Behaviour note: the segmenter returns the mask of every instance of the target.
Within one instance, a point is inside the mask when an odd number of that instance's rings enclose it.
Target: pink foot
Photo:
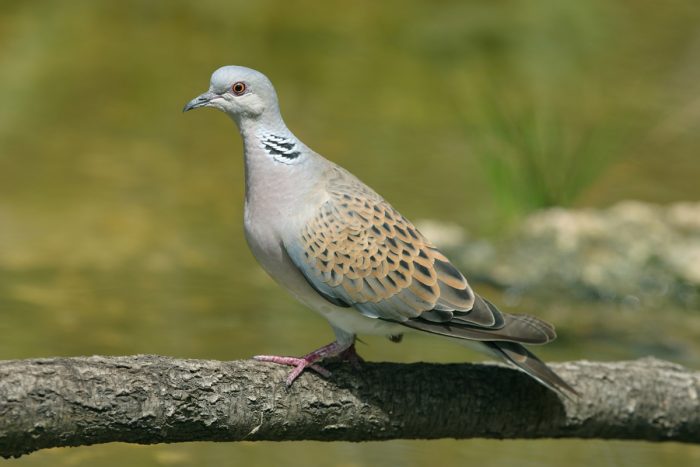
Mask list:
[[[258,361],[261,361],[287,365],[295,367],[286,379],[286,386],[289,388],[296,379],[307,367],[328,378],[332,373],[315,363],[326,358],[338,356],[345,360],[349,360],[353,366],[358,366],[362,360],[357,354],[354,348],[354,342],[349,345],[341,344],[336,341],[318,349],[300,358],[294,357],[259,355],[252,358]]]
[[[254,360],[279,364],[294,366],[294,370],[288,375],[286,382],[287,387],[291,386],[295,379],[302,373],[304,369],[308,368],[312,369],[325,377],[329,377],[332,374],[328,370],[308,360],[304,357],[299,358],[293,357],[260,355],[252,357]]]

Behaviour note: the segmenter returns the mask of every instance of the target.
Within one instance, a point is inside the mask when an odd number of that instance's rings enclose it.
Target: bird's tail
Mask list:
[[[522,345],[514,342],[500,341],[488,341],[481,343],[487,346],[489,350],[507,362],[512,364],[548,388],[567,397],[575,396],[579,396],[579,393],[551,369],[541,360]]]

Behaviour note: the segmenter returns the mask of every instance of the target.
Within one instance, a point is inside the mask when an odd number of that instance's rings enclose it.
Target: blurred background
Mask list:
[[[326,2],[240,1],[46,1],[2,0],[0,12],[0,359],[101,354],[114,355],[149,353],[200,359],[242,359],[259,353],[301,355],[333,339],[328,324],[280,290],[255,263],[242,235],[243,178],[242,143],[232,122],[215,110],[181,114],[183,104],[206,89],[211,72],[223,64],[245,65],[263,71],[275,82],[288,126],[312,148],[355,173],[421,226],[473,279],[473,286],[508,311],[529,311],[557,324],[560,340],[537,351],[546,359],[628,359],[652,355],[697,368],[700,355],[700,203],[700,4],[694,0],[589,0],[555,0]],[[366,443],[195,443],[144,447],[121,444],[43,451],[6,464],[71,466],[248,465],[334,466],[455,464],[609,466],[700,465],[700,447],[668,443],[581,441],[444,441]],[[368,360],[459,362],[482,358],[440,340],[411,335],[399,345],[371,337],[358,350]]]

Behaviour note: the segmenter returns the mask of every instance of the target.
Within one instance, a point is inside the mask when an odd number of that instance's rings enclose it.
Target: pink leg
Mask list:
[[[300,358],[292,357],[262,355],[254,356],[254,360],[287,365],[296,367],[288,376],[286,382],[287,387],[291,386],[294,381],[307,367],[326,377],[330,376],[330,372],[315,363],[323,359],[337,356],[348,360],[355,365],[361,360],[355,351],[353,341],[349,344],[341,344],[336,341],[320,348]]]

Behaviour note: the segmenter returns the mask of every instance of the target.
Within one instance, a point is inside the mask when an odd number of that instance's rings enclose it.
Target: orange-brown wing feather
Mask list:
[[[429,321],[445,322],[457,315],[461,321],[483,326],[492,326],[499,322],[498,312],[485,307],[473,311],[474,295],[466,279],[435,246],[430,243],[413,225],[382,198],[343,169],[335,167],[329,174],[327,185],[329,199],[305,226],[300,235],[300,249],[290,249],[299,253],[291,255],[310,281],[317,289],[358,309],[366,315],[399,321],[420,317]]]

